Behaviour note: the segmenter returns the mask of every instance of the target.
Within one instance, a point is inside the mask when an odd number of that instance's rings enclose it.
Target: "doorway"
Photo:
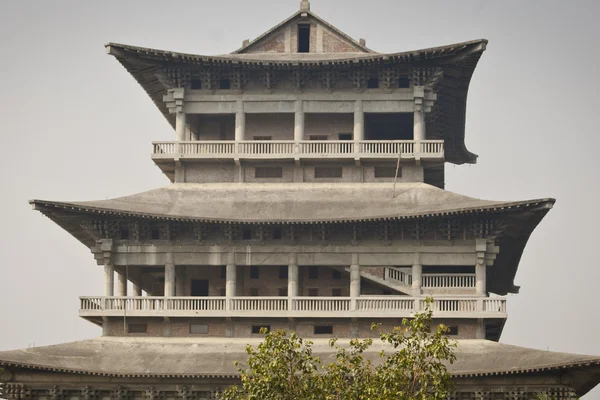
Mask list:
[[[192,280],[191,283],[191,296],[198,297],[205,297],[209,296],[209,281],[207,280]]]

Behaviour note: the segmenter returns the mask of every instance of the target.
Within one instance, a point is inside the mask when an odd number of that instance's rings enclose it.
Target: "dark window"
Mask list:
[[[341,297],[342,293],[342,289],[340,288],[332,288],[332,296],[335,297]]]
[[[326,135],[309,135],[309,140],[314,141],[326,141],[328,140],[328,136]]]
[[[219,87],[220,89],[224,89],[226,90],[231,88],[231,84],[230,79],[220,79],[219,83]]]
[[[375,178],[392,178],[396,177],[396,167],[394,166],[378,166],[374,167],[374,174]],[[401,168],[398,168],[398,177],[402,177],[402,172]]]
[[[220,269],[220,279],[226,279],[227,274],[227,270],[226,266],[221,266]]]
[[[255,178],[282,178],[282,167],[256,167],[255,170]]]
[[[319,278],[319,274],[318,267],[309,267],[309,279],[317,279]]]
[[[447,328],[450,330],[448,330],[447,335],[453,336],[458,335],[458,326],[452,326]]]
[[[130,323],[129,325],[128,323],[128,333],[147,333],[147,324],[134,323]]]
[[[129,229],[125,228],[122,228],[120,231],[120,239],[124,240],[128,240],[129,238]]]
[[[244,229],[243,228],[242,235],[242,239],[245,240],[251,240],[252,238],[252,229],[248,228]]]
[[[258,266],[251,266],[250,269],[250,278],[253,279],[259,279],[259,270]]]
[[[191,296],[206,297],[209,295],[209,281],[207,280],[191,280]]]
[[[314,177],[317,178],[342,178],[342,167],[315,167],[314,173]]]
[[[332,279],[336,280],[340,280],[342,279],[342,275],[341,271],[336,270],[332,270]]]
[[[190,324],[190,334],[208,334],[209,327],[208,324]]]
[[[306,53],[310,52],[310,24],[298,24],[298,53]]]
[[[288,289],[286,288],[279,288],[278,295],[281,297],[287,297],[288,295]]]
[[[252,325],[252,334],[260,334],[262,329],[264,328],[268,334],[269,331],[270,333],[270,325]]]
[[[311,297],[318,297],[318,289],[316,288],[309,288],[308,291],[308,296]]]
[[[339,140],[352,140],[353,138],[353,134],[351,133],[339,133]]]
[[[200,78],[192,78],[191,81],[191,89],[202,89],[202,82]]]
[[[379,88],[379,79],[377,78],[369,78],[367,82],[367,88],[372,89]]]
[[[279,271],[279,279],[288,279],[288,266],[280,266]]]
[[[226,288],[220,288],[219,291],[219,295],[222,297],[226,296]]]
[[[151,234],[151,239],[154,240],[159,240],[160,238],[160,233],[159,229],[152,229]]]
[[[410,86],[410,82],[408,77],[400,77],[398,82],[399,84],[399,88],[409,88]]]
[[[280,228],[274,228],[272,232],[273,239],[276,240],[281,240],[282,238],[282,229]]]
[[[315,335],[320,334],[333,334],[333,326],[331,325],[318,325],[314,326],[314,333]]]
[[[259,291],[258,288],[251,288],[250,291],[250,296],[255,297],[257,297],[259,295]]]

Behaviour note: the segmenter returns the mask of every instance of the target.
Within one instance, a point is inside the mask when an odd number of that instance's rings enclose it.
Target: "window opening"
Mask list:
[[[340,280],[342,279],[342,275],[341,271],[336,270],[332,270],[332,279],[336,280]]]
[[[310,52],[310,24],[298,24],[298,53],[306,53]]]
[[[190,324],[190,334],[208,334],[209,327],[208,324]]]
[[[394,166],[379,166],[374,167],[374,174],[375,178],[392,178],[396,177],[396,167]],[[402,169],[398,167],[398,177],[402,177]]]
[[[129,238],[129,229],[125,228],[122,228],[120,231],[120,239],[123,240],[128,240]]]
[[[342,178],[342,167],[315,167],[314,172],[314,177],[317,178]]]
[[[160,233],[159,229],[152,229],[151,234],[151,239],[154,240],[159,240],[160,238]]]
[[[318,279],[319,277],[319,271],[317,267],[309,267],[309,279]]]
[[[458,326],[452,326],[447,328],[450,330],[448,330],[447,335],[451,336],[455,336],[458,335]]]
[[[147,333],[147,324],[134,323],[130,323],[129,325],[128,323],[128,333]]]
[[[281,228],[274,228],[272,232],[273,239],[276,240],[281,240],[282,238],[282,232]]]
[[[322,334],[333,334],[333,326],[331,325],[318,325],[314,326],[314,333],[315,335]]]
[[[259,279],[259,270],[258,266],[251,266],[250,269],[250,279]]]
[[[400,77],[398,81],[399,88],[409,88],[410,86],[410,82],[408,77]]]
[[[226,279],[227,272],[226,271],[226,266],[221,266],[220,269],[220,279],[224,280],[225,279]]]
[[[261,333],[261,329],[264,328],[268,334],[269,331],[270,333],[270,325],[252,325],[252,334],[259,334]]]
[[[231,83],[230,79],[220,79],[219,84],[219,88],[225,90],[231,89]]]
[[[202,89],[202,82],[200,78],[192,78],[191,81],[191,89],[198,90],[198,89]]]
[[[252,238],[252,230],[249,228],[245,228],[247,229],[243,229],[242,234],[242,239],[245,240],[251,240]]]
[[[282,178],[283,173],[282,172],[282,167],[256,167],[255,170],[255,178]]]
[[[379,78],[369,78],[367,82],[367,88],[372,89],[380,88],[379,87]]]
[[[209,296],[209,281],[207,280],[192,280],[191,283],[191,296],[198,297],[205,297]]]

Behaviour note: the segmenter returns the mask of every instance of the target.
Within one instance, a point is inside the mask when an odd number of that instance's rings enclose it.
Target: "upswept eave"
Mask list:
[[[105,44],[108,53],[116,58],[139,83],[172,126],[176,126],[174,116],[170,114],[163,100],[168,88],[161,83],[156,75],[159,70],[164,68],[187,67],[192,68],[211,67],[260,69],[265,68],[301,68],[316,69],[326,66],[346,68],[369,66],[402,64],[419,67],[449,67],[453,76],[443,77],[438,84],[438,103],[442,104],[440,117],[428,127],[437,138],[445,140],[446,161],[457,164],[476,163],[477,155],[468,151],[464,143],[465,131],[466,102],[469,83],[475,68],[487,44],[487,40],[480,39],[454,44],[424,49],[386,54],[372,53],[314,53],[266,53],[234,54],[211,56],[191,54],[112,43]]]
[[[245,348],[247,344],[259,344],[260,338],[195,339],[189,338],[143,338],[104,337],[56,345],[0,352],[0,366],[7,368],[18,368],[81,375],[99,376],[113,378],[161,378],[206,379],[213,378],[236,379],[240,376],[232,362],[247,358]],[[448,367],[450,373],[456,378],[503,376],[557,371],[569,372],[576,378],[579,371],[592,368],[597,372],[589,374],[586,380],[573,379],[573,383],[579,395],[583,395],[600,381],[600,357],[538,350],[483,340],[457,340],[457,361]],[[334,352],[328,345],[328,340],[314,339],[313,352],[327,363],[334,356]],[[376,342],[364,356],[376,363],[381,350],[392,350],[385,345]],[[339,339],[338,344],[347,345],[347,339]]]

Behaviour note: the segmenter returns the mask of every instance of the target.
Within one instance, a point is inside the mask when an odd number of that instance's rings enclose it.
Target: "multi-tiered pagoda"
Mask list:
[[[422,50],[385,54],[375,52],[315,15],[305,0],[297,13],[231,54],[219,56],[192,55],[111,43],[105,47],[142,87],[175,130],[174,140],[152,143],[152,160],[173,183],[165,187],[111,200],[72,202],[33,200],[31,204],[89,248],[104,274],[104,296],[81,297],[79,315],[102,328],[100,338],[46,347],[0,352],[2,395],[10,399],[78,400],[205,399],[239,379],[232,361],[244,359],[244,345],[261,340],[260,329],[289,329],[315,341],[315,348],[325,359],[331,355],[326,338],[369,337],[373,321],[389,329],[423,308],[425,296],[434,296],[434,321],[445,323],[459,343],[458,362],[450,367],[458,385],[452,399],[528,399],[541,391],[562,400],[586,393],[600,380],[600,358],[526,349],[497,343],[507,317],[505,294],[518,292],[514,279],[523,249],[534,228],[552,207],[553,198],[512,202],[479,200],[444,190],[445,164],[475,163],[476,157],[464,145],[467,90],[470,79],[488,41],[478,40]]]

